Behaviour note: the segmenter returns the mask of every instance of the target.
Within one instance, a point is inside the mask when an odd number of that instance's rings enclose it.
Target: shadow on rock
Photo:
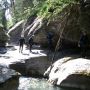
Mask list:
[[[7,82],[0,84],[0,90],[18,90],[19,82],[19,78],[18,77],[14,77],[14,78],[8,80]]]

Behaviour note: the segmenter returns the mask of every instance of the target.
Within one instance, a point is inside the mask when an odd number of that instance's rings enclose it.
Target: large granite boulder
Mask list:
[[[76,59],[65,58],[61,59],[55,62],[52,66],[52,67],[50,66],[44,74],[45,76],[46,74],[49,78],[49,79],[48,81],[52,83],[53,84],[54,84],[64,87],[71,87],[85,89],[85,90],[90,89],[90,60],[86,59],[79,58],[77,59]]]

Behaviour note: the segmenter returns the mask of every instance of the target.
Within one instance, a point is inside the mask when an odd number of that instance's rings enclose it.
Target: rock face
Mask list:
[[[0,27],[0,46],[5,46],[7,41],[8,41],[8,36],[3,29],[3,27]]]
[[[77,44],[79,40],[81,33],[82,30],[86,30],[88,34],[88,36],[90,36],[90,32],[89,30],[90,26],[89,22],[90,24],[90,8],[88,7],[89,8],[85,7],[83,12],[83,10],[82,10],[80,5],[78,4],[75,4],[67,6],[64,10],[63,8],[63,11],[54,17],[53,18],[52,20],[48,21],[49,20],[45,21],[45,23],[43,27],[42,27],[40,31],[35,37],[35,42],[39,43],[43,45],[47,44],[47,40],[46,36],[48,32],[52,32],[54,33],[53,44],[55,47],[56,45],[56,44],[59,38],[60,35],[61,39],[61,43],[64,44],[62,45],[68,48],[75,47],[77,47]]]
[[[49,67],[48,70],[43,74],[48,75],[49,79],[49,83],[50,82],[57,85],[65,87],[71,87],[84,89],[86,90],[88,87],[90,90],[90,84],[89,86],[90,80],[90,61],[86,59],[79,58],[77,59],[76,59],[65,58],[61,59],[57,61],[53,64],[52,69]]]
[[[23,20],[19,22],[11,28],[8,32],[9,36],[10,36],[10,40],[9,43],[18,44],[19,42],[20,36],[21,38],[21,33],[23,29],[23,25],[24,21]]]
[[[59,14],[55,17],[54,16],[54,20],[51,20],[46,29],[46,31],[49,30],[49,31],[53,31],[55,35],[53,42],[54,44],[56,40],[57,41],[60,36],[61,38],[61,43],[67,47],[70,47],[68,46],[72,47],[77,45],[77,41],[79,40],[80,32],[80,9],[78,5],[71,5],[73,6],[68,6]]]
[[[47,46],[48,43],[47,38],[47,34],[48,32],[52,32],[54,35],[53,40],[53,44],[55,47],[58,40],[60,36],[61,38],[61,42],[63,45],[64,46],[69,48],[73,47],[77,47],[77,43],[80,37],[81,32],[82,30],[86,30],[88,32],[88,36],[90,36],[90,30],[89,32],[90,26],[90,7],[86,5],[82,11],[80,4],[73,4],[71,5],[70,5],[63,9],[62,12],[61,12],[52,19],[48,21],[49,20],[43,20],[43,25],[38,31],[40,32],[36,32],[35,36],[34,37],[34,42],[39,44],[43,46]],[[17,42],[16,39],[17,41],[20,37],[20,33],[21,34],[23,28],[22,27],[22,23],[17,26],[19,27],[13,28],[11,29],[9,34],[10,34],[11,38],[11,42],[12,40],[15,44]],[[33,24],[34,23],[34,25],[33,25],[34,27],[37,22],[35,24],[34,20],[36,19],[36,16],[31,16],[33,17],[30,17],[27,21],[25,28],[29,27],[28,26]],[[28,38],[26,38],[27,36],[28,30],[27,32],[26,30],[25,35],[26,40]]]

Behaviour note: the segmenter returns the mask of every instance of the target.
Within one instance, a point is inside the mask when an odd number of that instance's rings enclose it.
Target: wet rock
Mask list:
[[[69,75],[66,79],[61,82],[60,86],[63,87],[73,87],[78,88],[84,90],[90,90],[90,76],[78,74],[71,74],[73,75]]]
[[[5,54],[7,52],[7,48],[5,47],[0,47],[0,54]]]
[[[25,63],[16,62],[11,64],[10,65],[9,67],[19,72],[23,75],[26,75],[26,67]]]
[[[14,70],[8,68],[4,66],[0,65],[0,84],[5,82],[9,79],[14,78],[12,77],[17,77],[19,74]]]
[[[1,84],[0,85],[0,90],[18,90],[19,82],[19,77],[16,77],[12,78]]]
[[[50,82],[53,84],[58,85],[64,87],[71,87],[84,89],[86,90],[88,88],[90,89],[89,85],[90,79],[90,60],[86,59],[79,58],[77,59],[64,58],[62,59],[61,59],[57,61],[54,63],[52,69],[50,66],[48,69],[44,74],[44,75],[48,75],[49,79],[49,83]]]

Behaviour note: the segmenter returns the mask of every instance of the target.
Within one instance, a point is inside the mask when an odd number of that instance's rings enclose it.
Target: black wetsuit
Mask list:
[[[19,52],[21,52],[21,54],[23,50],[23,46],[25,42],[25,40],[26,39],[22,38],[19,40],[19,44],[20,48],[19,46]]]
[[[33,42],[32,36],[31,38],[29,38],[28,44],[29,42],[29,47],[30,53],[32,48]]]
[[[50,33],[50,31],[47,35],[48,44],[49,50],[52,50],[53,48],[53,42],[52,44],[53,40],[53,33]]]
[[[79,42],[80,47],[81,51],[81,56],[83,57],[87,56],[86,55],[88,44],[88,39],[87,35],[82,35]]]

